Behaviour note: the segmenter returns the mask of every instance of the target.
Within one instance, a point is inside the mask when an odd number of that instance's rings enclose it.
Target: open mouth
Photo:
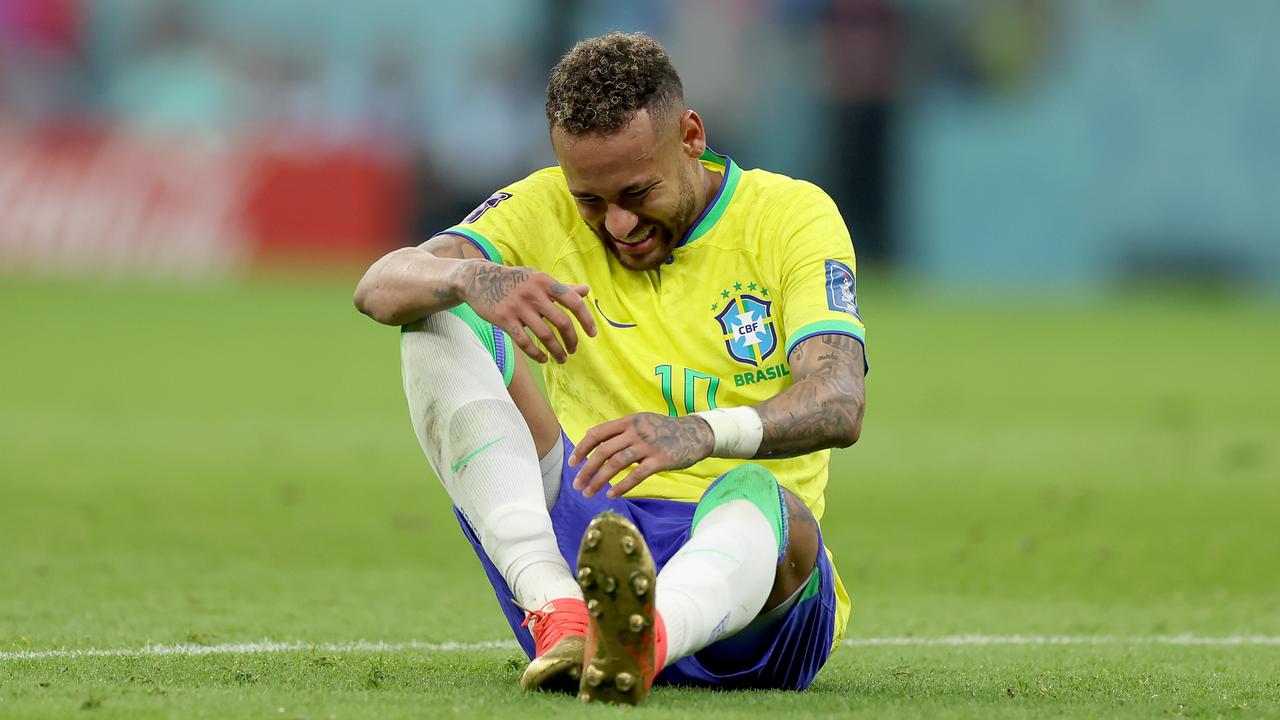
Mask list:
[[[652,249],[657,244],[657,227],[652,227],[639,241],[633,242],[626,242],[615,240],[614,243],[619,252],[630,255],[637,255],[645,253]]]

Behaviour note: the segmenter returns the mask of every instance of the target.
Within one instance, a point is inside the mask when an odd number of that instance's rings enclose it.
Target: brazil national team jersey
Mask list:
[[[600,331],[595,339],[584,336],[565,365],[545,364],[544,375],[551,404],[568,437],[576,443],[590,427],[644,410],[676,417],[711,408],[754,405],[780,393],[794,382],[786,358],[798,343],[820,334],[840,334],[863,340],[865,331],[856,302],[855,258],[848,232],[832,200],[815,185],[761,170],[744,171],[730,159],[707,151],[701,162],[722,177],[718,193],[662,266],[645,272],[625,269],[582,220],[560,168],[546,168],[500,190],[449,232],[468,238],[493,262],[532,267],[565,283],[590,285],[588,302]],[[649,497],[696,502],[712,480],[744,461],[711,457],[687,469],[654,474],[628,493],[628,498]],[[829,449],[794,458],[752,461],[767,467],[821,519],[830,453]],[[850,603],[837,576],[837,640],[843,636]]]

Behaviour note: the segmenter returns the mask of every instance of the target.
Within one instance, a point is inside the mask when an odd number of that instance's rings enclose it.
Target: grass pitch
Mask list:
[[[1176,293],[1132,295],[1088,302],[934,298],[868,281],[862,300],[870,327],[869,411],[861,444],[835,456],[824,531],[855,602],[849,637],[808,693],[718,693],[660,688],[637,710],[580,706],[571,698],[523,695],[515,686],[523,658],[510,646],[450,649],[405,643],[469,643],[509,639],[488,586],[411,434],[399,386],[396,333],[360,317],[350,306],[352,278],[282,278],[193,287],[0,279],[4,345],[0,378],[0,717],[274,717],[301,718],[675,715],[941,717],[1280,716],[1280,379],[1280,308]],[[189,645],[182,654],[48,655],[53,650],[131,650],[149,645]],[[1172,644],[1159,639],[1182,635],[1237,639],[1240,645]],[[266,653],[231,643],[300,642],[296,649]],[[867,644],[869,638],[908,643],[961,635],[981,636],[948,644]],[[1066,637],[1071,644],[1009,644],[1009,636]],[[386,642],[381,650],[325,647],[351,641]]]

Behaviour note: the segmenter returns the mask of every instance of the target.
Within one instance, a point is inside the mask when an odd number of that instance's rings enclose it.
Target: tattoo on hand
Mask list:
[[[666,417],[651,413],[635,415],[632,421],[633,427],[637,434],[650,445],[665,450],[677,468],[688,467],[708,456],[714,441],[710,428],[706,423],[698,419]]]
[[[514,288],[528,279],[532,272],[525,268],[503,266],[490,263],[478,263],[466,283],[466,296],[470,303],[491,307],[500,303]]]

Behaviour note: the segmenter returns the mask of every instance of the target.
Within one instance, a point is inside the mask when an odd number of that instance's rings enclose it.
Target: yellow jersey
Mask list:
[[[661,267],[643,272],[624,268],[583,221],[559,167],[543,169],[498,191],[459,224],[442,232],[467,237],[491,262],[535,268],[565,283],[590,285],[587,299],[600,331],[595,339],[584,336],[564,366],[550,363],[543,370],[549,400],[568,437],[576,442],[590,427],[634,413],[648,411],[678,417],[701,410],[757,404],[788,388],[793,382],[787,361],[791,349],[804,340],[820,334],[842,334],[864,341],[865,330],[856,302],[856,265],[850,235],[832,200],[811,183],[756,169],[744,171],[729,158],[709,151],[700,160],[722,177],[718,192]],[[696,502],[712,481],[744,461],[709,457],[687,469],[656,473],[626,494],[631,496]],[[753,460],[773,472],[780,484],[800,497],[820,521],[824,513],[830,449],[792,458]],[[834,583],[837,597],[836,646],[844,633],[851,603],[837,573]]]

